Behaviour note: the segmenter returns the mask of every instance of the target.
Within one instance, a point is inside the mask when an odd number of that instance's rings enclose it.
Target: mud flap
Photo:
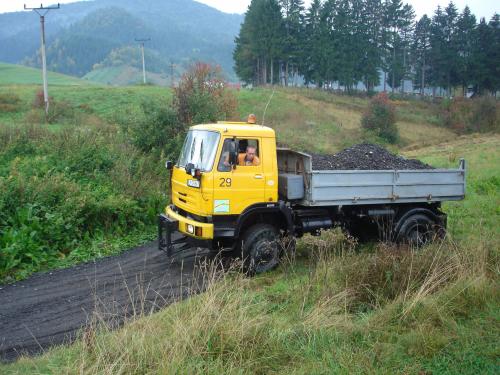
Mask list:
[[[171,256],[173,248],[172,236],[172,232],[178,228],[178,221],[170,218],[164,214],[160,214],[158,218],[158,246],[159,250],[167,253],[167,256]]]

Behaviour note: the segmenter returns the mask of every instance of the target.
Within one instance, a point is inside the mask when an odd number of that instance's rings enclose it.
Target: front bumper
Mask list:
[[[172,241],[172,233],[178,231],[194,239],[203,241],[206,240],[212,240],[214,232],[213,225],[212,223],[202,223],[183,216],[176,212],[174,210],[172,206],[168,206],[166,210],[166,214],[160,214],[158,218],[158,240],[159,250],[166,251],[168,255],[171,255],[174,246],[177,242]]]

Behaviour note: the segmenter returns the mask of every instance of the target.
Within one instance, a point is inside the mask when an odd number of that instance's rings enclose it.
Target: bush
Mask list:
[[[165,105],[154,100],[141,102],[142,115],[130,115],[120,121],[124,130],[128,135],[132,144],[136,147],[144,152],[151,152],[155,154],[162,153],[168,155],[173,155],[178,156],[179,147],[183,145],[179,139],[183,134],[183,126],[181,126],[177,118],[177,114],[174,108],[170,105]]]
[[[491,131],[498,132],[500,129],[500,114],[499,105],[494,97],[482,97],[471,99],[461,97],[457,97],[450,100],[444,100],[441,104],[441,108],[440,117],[442,124],[446,127],[450,128],[460,134],[464,134],[474,132],[487,132]]]
[[[235,97],[232,92],[226,89],[226,84],[222,78],[220,68],[203,63],[197,63],[188,70],[183,76],[178,86],[174,92],[174,106],[177,112],[180,122],[186,126],[208,122],[214,122],[218,120],[225,120],[235,117],[237,102]]]
[[[72,106],[68,101],[56,101],[51,97],[49,97],[49,107],[48,114],[45,116],[45,110],[44,95],[42,89],[36,92],[32,105],[32,109],[26,114],[26,121],[29,123],[69,123],[74,124],[80,122],[80,115],[85,112],[86,106],[80,106],[78,110]]]
[[[8,127],[0,129],[0,250],[0,281],[26,277],[32,272],[56,266],[64,258],[84,260],[93,256],[89,249],[95,241],[104,238],[119,240],[146,228],[152,228],[156,221],[156,214],[165,203],[162,196],[163,182],[158,176],[159,162],[129,145],[110,125],[101,125],[97,127],[69,128],[54,133],[40,126],[19,126],[15,128]]]
[[[178,158],[188,127],[195,124],[224,120],[235,116],[236,110],[236,99],[232,92],[226,89],[226,85],[220,75],[220,69],[203,63],[199,63],[189,69],[182,78],[178,87],[174,89],[174,98],[171,104],[160,103],[152,101],[141,103],[141,113],[130,113],[118,120],[134,145],[144,152],[152,152],[156,155],[161,154],[169,158]]]
[[[33,108],[36,108],[40,109],[45,108],[44,94],[43,90],[38,90],[35,95],[32,105]],[[49,96],[49,102],[53,102],[53,98]]]
[[[391,103],[386,93],[378,93],[371,101],[367,110],[362,119],[361,125],[365,129],[390,143],[396,143],[399,139],[399,133],[396,124],[396,118],[394,106]]]
[[[19,97],[19,96],[10,93],[6,93],[4,94],[0,94],[0,112],[17,112],[19,109],[21,101]]]

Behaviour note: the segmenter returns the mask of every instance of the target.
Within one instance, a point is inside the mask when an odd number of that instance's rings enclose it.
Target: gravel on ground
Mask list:
[[[7,285],[0,285],[0,361],[7,362],[13,361],[22,355],[31,355],[44,353],[51,346],[70,343],[79,337],[79,332],[95,325],[96,320],[110,327],[118,327],[131,316],[151,313],[171,303],[187,297],[201,290],[204,276],[199,264],[211,256],[196,248],[184,250],[178,256],[171,259],[157,249],[157,242],[152,242],[124,252],[118,255],[97,260],[65,269],[36,274],[25,280]]]
[[[313,170],[406,170],[435,169],[431,166],[416,159],[409,159],[391,153],[383,147],[373,144],[365,143],[361,143],[345,149],[337,154],[311,154]]]

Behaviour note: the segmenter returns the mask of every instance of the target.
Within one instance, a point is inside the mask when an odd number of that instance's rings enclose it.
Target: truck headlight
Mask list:
[[[194,234],[195,230],[195,227],[193,225],[189,224],[187,224],[186,227],[187,232],[191,234]]]

